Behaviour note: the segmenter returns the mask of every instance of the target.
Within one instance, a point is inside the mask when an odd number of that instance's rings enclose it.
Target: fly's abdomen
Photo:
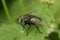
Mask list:
[[[31,18],[31,20],[30,21],[34,23],[42,24],[42,21],[37,18]]]

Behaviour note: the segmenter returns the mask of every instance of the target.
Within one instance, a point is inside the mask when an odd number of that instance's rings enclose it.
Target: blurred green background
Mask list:
[[[45,4],[42,0],[0,0],[0,40],[55,40],[60,40],[60,0],[51,0],[55,2],[50,5],[48,5],[50,4],[46,2]],[[27,36],[23,33],[22,32],[22,27],[18,22],[17,24],[16,20],[19,16],[23,16],[24,15],[28,12],[32,11],[33,10],[38,10],[38,13],[37,11],[36,16],[40,17],[43,21],[44,22],[48,25],[46,26],[42,25],[44,26],[39,26],[41,31],[43,31],[43,34],[41,34],[38,32],[36,30],[33,25],[29,32],[29,35]],[[47,30],[51,25],[52,23],[55,24],[56,28],[55,26],[54,32],[49,35],[48,34],[47,32]],[[46,35],[47,36],[48,35],[48,39],[47,39]],[[47,0],[45,0],[45,1],[46,1]],[[48,8],[48,6],[49,6],[49,7]]]

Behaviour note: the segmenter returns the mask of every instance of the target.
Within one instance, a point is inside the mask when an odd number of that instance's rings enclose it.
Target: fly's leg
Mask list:
[[[27,35],[28,36],[29,31],[31,27],[31,24],[28,24],[29,26],[27,30],[26,36]]]
[[[21,24],[23,28],[23,31],[25,29],[25,25],[23,24]]]
[[[42,35],[42,33],[39,29],[37,25],[35,25],[35,26],[38,32],[39,31]]]
[[[37,25],[33,23],[31,24],[34,25],[36,27],[37,31],[38,31],[42,34],[43,33],[39,30],[38,25]]]

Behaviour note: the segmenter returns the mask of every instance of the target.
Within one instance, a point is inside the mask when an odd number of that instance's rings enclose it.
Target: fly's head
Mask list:
[[[19,23],[23,23],[24,21],[24,20],[23,16],[22,16],[18,18]]]

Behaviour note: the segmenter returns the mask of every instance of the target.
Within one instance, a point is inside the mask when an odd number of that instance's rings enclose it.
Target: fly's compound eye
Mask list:
[[[23,22],[23,17],[19,17],[19,22]]]
[[[21,18],[19,18],[19,22],[21,22]]]

